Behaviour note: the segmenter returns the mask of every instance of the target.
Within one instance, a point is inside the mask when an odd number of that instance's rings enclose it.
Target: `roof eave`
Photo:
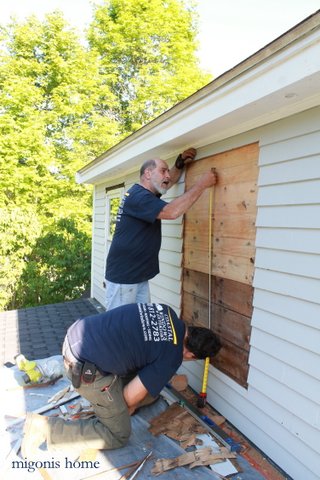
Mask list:
[[[76,178],[79,183],[97,183],[106,178],[118,178],[137,169],[144,160],[153,156],[169,158],[186,146],[192,145],[198,147],[209,141],[217,141],[276,120],[285,116],[319,104],[319,94],[315,84],[319,85],[320,59],[319,44],[320,10],[242,62],[132,134],[85,166],[77,172]],[[302,70],[298,69],[302,54],[311,58],[307,66],[305,58]],[[314,62],[315,52],[318,48],[318,63]],[[308,83],[308,88],[304,89],[304,83]],[[185,121],[187,116],[188,127]]]

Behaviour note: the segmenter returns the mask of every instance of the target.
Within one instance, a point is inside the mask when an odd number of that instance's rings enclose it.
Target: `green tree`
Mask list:
[[[91,196],[90,187],[75,184],[75,172],[116,143],[207,83],[211,79],[199,69],[196,53],[197,47],[196,37],[197,29],[195,9],[191,0],[106,0],[94,9],[93,21],[88,31],[88,45],[84,44],[58,11],[50,14],[41,22],[34,16],[21,23],[14,20],[7,26],[0,27],[0,287],[0,308],[13,308],[62,301],[77,297],[88,287],[90,278]]]
[[[98,57],[83,46],[73,30],[69,28],[60,13],[54,13],[47,16],[45,22],[39,22],[34,16],[21,24],[14,22],[1,29],[0,72],[0,204],[2,211],[0,226],[3,240],[0,245],[1,279],[0,308],[15,308],[30,304],[30,298],[36,303],[50,303],[50,291],[52,301],[61,301],[76,296],[88,287],[90,276],[90,266],[87,259],[90,254],[91,222],[91,188],[75,184],[75,171],[115,143],[119,132],[117,121],[110,115],[115,99],[105,80],[100,74]],[[72,241],[78,248],[77,252],[66,240],[70,235],[70,221],[73,226],[74,237]],[[86,255],[76,239],[81,239],[87,251]],[[60,255],[65,258],[65,268],[61,267]],[[52,260],[49,270],[49,250]],[[65,290],[60,286],[65,281]],[[49,239],[53,245],[48,248]],[[42,281],[46,272],[46,282]],[[30,275],[24,277],[26,270]],[[31,272],[37,273],[38,279]]]
[[[90,237],[79,229],[75,219],[63,218],[55,223],[55,227],[39,237],[33,247],[19,280],[16,290],[16,302],[25,307],[41,304],[54,303],[79,298],[89,285],[89,278],[91,255],[91,244]]]
[[[69,28],[59,12],[47,16],[43,24],[33,17],[21,25],[14,23],[2,31],[2,45],[0,61],[0,153],[1,157],[0,198],[3,204],[23,205],[32,203],[38,205],[42,213],[51,216],[56,213],[56,205],[63,203],[63,199],[73,199],[77,210],[77,203],[86,193],[86,187],[75,185],[74,176],[76,170],[108,148],[116,141],[118,130],[117,122],[110,116],[115,98],[99,72],[99,64],[95,55],[85,49],[73,30]]]
[[[105,0],[103,4],[95,7],[94,18],[89,30],[88,37],[91,47],[99,52],[102,67],[101,72],[106,75],[112,91],[118,100],[117,116],[125,131],[131,133],[206,84],[212,78],[200,70],[197,57],[197,18],[194,2],[179,0]]]
[[[17,297],[18,293],[17,284],[23,273],[26,265],[41,232],[41,226],[35,209],[31,207],[25,207],[9,209],[5,207],[0,208],[0,309],[9,308],[14,308],[18,303]]]

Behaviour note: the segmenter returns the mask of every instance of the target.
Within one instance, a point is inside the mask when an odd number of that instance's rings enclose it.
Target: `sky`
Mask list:
[[[198,39],[200,43],[199,56],[201,67],[217,77],[233,67],[318,10],[320,6],[320,0],[198,0],[198,10],[200,17],[199,25],[200,29]],[[99,3],[99,0],[0,0],[0,21],[2,25],[9,21],[10,15],[14,15],[20,20],[34,13],[41,19],[47,13],[57,9],[61,10],[69,23],[81,31],[90,23],[92,4]]]

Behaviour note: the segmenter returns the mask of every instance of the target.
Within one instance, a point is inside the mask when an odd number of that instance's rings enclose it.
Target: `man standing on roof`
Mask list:
[[[66,422],[63,418],[41,416],[30,412],[25,423],[21,454],[29,460],[37,457],[37,447],[46,439],[49,450],[72,448],[79,450],[90,448],[97,449],[113,449],[123,447],[127,442],[131,432],[130,414],[143,404],[147,404],[156,399],[162,389],[172,377],[183,361],[201,359],[215,356],[221,347],[219,339],[211,330],[201,327],[187,326],[168,305],[144,303],[125,305],[103,313],[78,320],[68,329],[63,348],[63,354],[67,375],[80,395],[87,399],[91,404],[96,416],[92,418]]]
[[[140,170],[140,184],[135,184],[125,193],[118,211],[115,232],[106,261],[106,306],[108,310],[124,304],[150,301],[149,280],[159,273],[159,263],[158,256],[161,244],[161,220],[174,220],[186,212],[195,202],[206,189],[214,185],[217,180],[217,174],[211,170],[203,174],[197,182],[186,192],[168,203],[160,198],[180,177],[184,167],[187,162],[194,160],[196,153],[196,149],[190,148],[178,156],[174,165],[170,170],[166,162],[160,159],[154,159],[144,162]]]

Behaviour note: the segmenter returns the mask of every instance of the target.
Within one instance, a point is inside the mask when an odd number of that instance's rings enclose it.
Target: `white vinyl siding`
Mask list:
[[[150,281],[151,299],[153,301],[167,304],[173,308],[179,316],[180,312],[181,304],[181,271],[182,259],[183,237],[183,218],[182,216],[175,220],[166,220],[162,221],[162,238],[161,249],[159,254],[160,272],[155,278]],[[184,193],[184,177],[182,176],[178,183],[171,188],[166,195],[162,197],[165,201],[169,202]]]
[[[248,389],[243,388],[225,375],[210,366],[207,394],[208,402],[215,408],[295,480],[320,480],[320,269],[320,107],[309,110],[238,136],[199,149],[198,158],[256,141],[260,145],[256,248],[252,329],[250,347]],[[160,273],[151,282],[152,300],[167,303],[180,313],[183,218],[172,221],[162,221],[162,247],[160,253]],[[105,212],[105,187],[110,185],[96,185],[93,254],[93,296],[104,304]],[[187,374],[190,386],[199,392],[202,384],[203,362],[185,362],[179,371]],[[183,178],[166,196],[168,201],[184,192]],[[138,178],[138,174],[124,179],[127,188]]]
[[[296,480],[304,479],[315,480],[320,478],[320,108],[316,108],[256,130],[260,146],[259,179],[255,270],[254,281],[254,311],[252,321],[251,345],[249,361],[250,365],[247,391],[212,367],[210,369],[207,394],[209,402],[267,455]],[[188,375],[190,385],[198,392],[201,388],[203,362],[186,362],[180,370]]]
[[[94,202],[93,206],[94,216],[93,234],[92,253],[92,273],[91,296],[100,302],[104,307],[105,303],[105,290],[103,285],[104,283],[105,264],[106,246],[106,209],[105,186],[100,184],[94,187]]]
[[[254,283],[255,291],[251,341],[249,381],[249,396],[263,411],[260,427],[274,439],[268,450],[263,446],[265,453],[296,479],[303,478],[313,479],[320,478],[319,462],[320,444],[320,254],[320,109],[316,108],[267,127],[260,141],[260,170],[259,181],[255,272]],[[284,457],[278,448],[285,445],[288,454]]]

